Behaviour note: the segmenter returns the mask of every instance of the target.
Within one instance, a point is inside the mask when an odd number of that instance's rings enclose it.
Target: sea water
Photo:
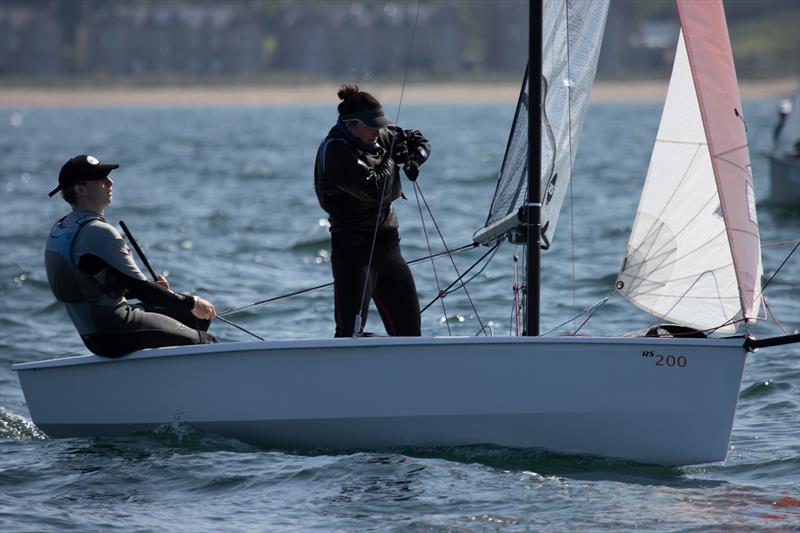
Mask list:
[[[315,150],[336,118],[333,106],[267,106],[250,108],[145,108],[1,109],[0,118],[0,530],[327,531],[492,531],[759,530],[800,528],[800,356],[797,345],[764,349],[748,357],[727,460],[721,463],[679,468],[654,467],[598,458],[489,447],[398,449],[337,453],[263,449],[179,425],[122,438],[47,439],[32,423],[12,364],[85,351],[64,310],[50,293],[43,267],[43,247],[51,223],[68,210],[63,200],[47,197],[66,158],[83,152],[122,166],[114,172],[114,200],[106,215],[112,224],[124,219],[157,271],[167,271],[173,288],[208,297],[222,311],[331,281],[328,232],[312,188]],[[542,260],[542,330],[573,331],[585,320],[580,312],[611,294],[610,300],[581,328],[581,333],[619,336],[655,322],[613,292],[661,113],[659,103],[599,103],[590,108],[555,241]],[[424,131],[434,149],[422,171],[417,192],[405,181],[405,199],[395,202],[400,219],[403,254],[409,261],[429,253],[418,206],[420,201],[433,251],[466,245],[485,220],[507,140],[515,104],[403,105],[400,125]],[[421,318],[424,335],[475,335],[484,323],[496,336],[513,332],[512,309],[516,249],[506,243],[467,286],[474,308],[462,289],[431,306]],[[267,338],[331,337],[334,329],[331,289],[323,289],[227,316],[248,330]],[[762,338],[800,329],[800,257],[794,256],[765,292],[774,319],[758,324],[753,332]],[[758,202],[765,280],[778,268],[800,234],[800,214]],[[768,191],[767,162],[775,108],[772,100],[744,102],[757,199],[765,199]],[[439,292],[430,261],[413,267],[422,306]],[[223,341],[250,340],[247,334],[218,321],[211,330]],[[435,262],[441,289],[457,277],[450,258]],[[459,273],[467,269],[486,249],[454,255]],[[382,334],[382,324],[373,308],[367,330]],[[397,104],[386,108],[397,117]]]

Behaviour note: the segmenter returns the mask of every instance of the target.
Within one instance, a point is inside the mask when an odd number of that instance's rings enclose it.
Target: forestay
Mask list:
[[[745,125],[722,3],[677,1],[682,26],[675,61],[657,138],[617,287],[634,304],[661,318],[701,329],[719,328],[723,332],[735,332],[738,318],[754,319],[759,311],[761,267],[760,246]]]

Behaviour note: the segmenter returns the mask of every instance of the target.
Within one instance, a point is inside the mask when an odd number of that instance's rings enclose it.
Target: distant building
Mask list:
[[[288,9],[282,16],[277,32],[278,46],[273,63],[274,67],[281,70],[319,72],[336,75],[366,76],[402,72],[406,67],[412,71],[423,71],[431,73],[451,73],[461,69],[463,52],[461,28],[448,11],[449,2],[421,4],[417,19],[417,7],[411,4],[390,2],[320,3],[299,2]],[[409,49],[414,35],[413,49]]]
[[[94,10],[82,21],[80,30],[76,53],[79,58],[79,69],[88,74],[133,75],[162,74],[217,75],[251,75],[259,73],[262,67],[262,47],[264,31],[260,21],[241,4],[181,4],[153,2],[132,4],[123,3],[107,4],[105,8]]]
[[[487,20],[486,68],[493,71],[519,73],[521,78],[528,61],[529,36],[528,27],[529,12],[527,2],[504,3],[504,9],[492,9]]]
[[[373,76],[398,78],[403,75],[444,78],[463,72],[496,73],[521,76],[527,62],[528,36],[528,0],[517,0],[301,0],[0,0],[0,77],[44,77],[68,76],[153,78],[157,82],[173,76],[204,77],[242,77],[307,74],[366,81]],[[610,4],[598,71],[601,76],[621,78],[660,75],[671,66],[678,33],[678,19],[668,3],[639,0],[614,0]],[[754,1],[726,5],[729,24],[750,25],[756,16],[776,31],[767,32],[759,46],[740,54],[739,72],[761,75],[796,73],[798,2],[770,1],[770,9],[760,9]]]
[[[29,76],[49,76],[63,74],[66,69],[62,33],[57,18],[47,3],[30,6],[20,5],[0,5],[0,75]]]

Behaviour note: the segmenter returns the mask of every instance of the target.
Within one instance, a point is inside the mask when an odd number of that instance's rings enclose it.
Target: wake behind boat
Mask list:
[[[538,333],[538,253],[550,247],[571,169],[597,63],[608,3],[594,0],[555,0],[531,3],[531,57],[489,217],[474,241],[489,245],[505,240],[525,246],[529,254],[524,337],[368,338],[249,342],[143,350],[115,360],[88,355],[15,365],[34,423],[53,437],[111,435],[147,430],[177,421],[267,447],[298,449],[370,449],[406,446],[487,444],[606,456],[669,466],[722,460],[726,457],[747,351],[761,346],[798,341],[797,336],[760,342],[746,334],[728,338],[707,338],[706,333],[732,333],[756,319],[762,299],[760,244],[743,115],[721,1],[677,1],[682,30],[666,104],[645,187],[616,288],[634,304],[665,321],[683,324],[652,329],[645,335],[620,338],[534,336]]]

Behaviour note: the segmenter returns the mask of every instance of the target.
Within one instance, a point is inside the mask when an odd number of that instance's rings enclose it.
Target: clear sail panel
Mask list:
[[[543,98],[541,160],[542,220],[543,249],[550,248],[559,214],[571,176],[580,133],[589,102],[608,9],[608,0],[546,0],[543,7],[543,29],[542,94]],[[527,195],[528,113],[527,105],[529,81],[526,75],[495,193],[485,227],[490,226],[510,214],[515,212],[524,204]]]

